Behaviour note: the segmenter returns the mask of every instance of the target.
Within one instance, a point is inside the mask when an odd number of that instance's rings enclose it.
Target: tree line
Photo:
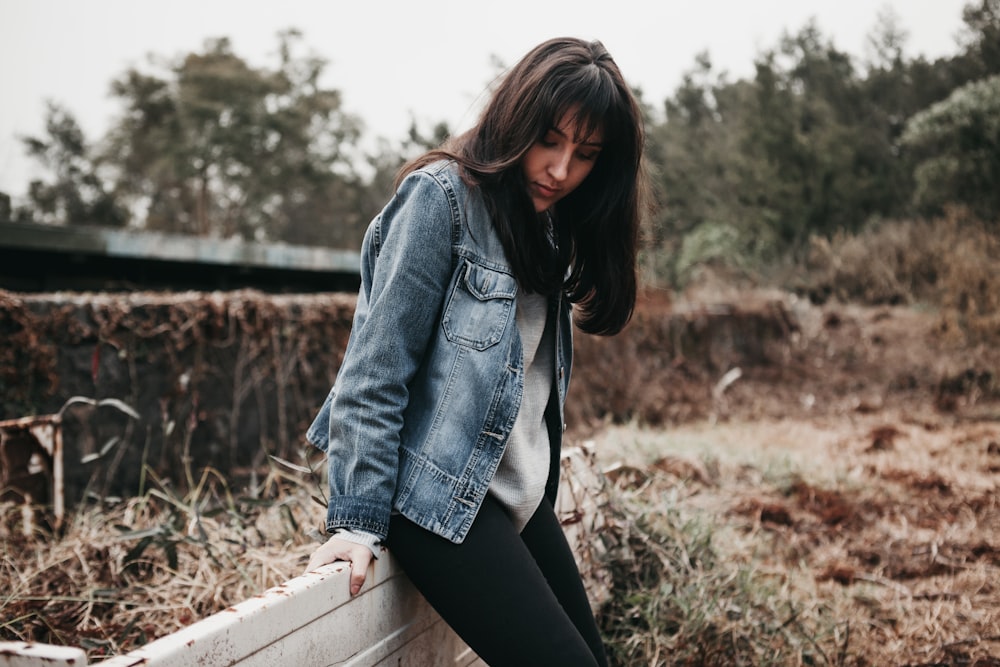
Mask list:
[[[785,35],[774,46],[757,54],[753,76],[733,80],[713,67],[710,54],[700,54],[660,109],[644,100],[649,115],[647,154],[657,202],[646,224],[646,272],[663,285],[682,285],[697,266],[715,262],[730,266],[761,266],[802,253],[811,238],[856,232],[885,220],[934,216],[950,205],[962,205],[1000,234],[1000,0],[976,0],[963,8],[963,30],[953,55],[932,60],[906,55],[906,32],[892,11],[883,11],[869,35],[869,56],[859,60],[838,49],[813,22]],[[237,54],[225,37],[208,41],[200,52],[124,72],[110,84],[121,114],[100,142],[87,141],[70,110],[50,102],[43,136],[22,138],[27,153],[47,168],[49,179],[31,182],[23,204],[0,192],[0,220],[52,224],[87,224],[348,248],[358,248],[366,224],[388,197],[394,172],[406,158],[443,140],[450,130],[443,122],[426,130],[413,125],[407,138],[393,145],[384,139],[376,150],[362,150],[363,122],[346,110],[339,92],[320,83],[327,62],[303,52],[302,36],[294,30],[279,33],[277,64],[255,68]]]
[[[905,32],[892,12],[883,12],[869,36],[869,62],[858,63],[809,24],[757,57],[754,77],[733,81],[714,71],[709,54],[699,56],[672,97],[665,101],[666,121],[655,125],[649,148],[662,205],[650,226],[658,273],[681,283],[692,269],[707,262],[767,264],[807,249],[809,238],[856,232],[881,220],[938,215],[946,205],[960,204],[1000,232],[1000,23],[1000,0],[982,0],[963,9],[964,26],[958,54],[932,61],[905,56]]]

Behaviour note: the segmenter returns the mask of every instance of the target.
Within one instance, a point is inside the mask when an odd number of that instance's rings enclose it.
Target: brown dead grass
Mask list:
[[[315,543],[308,534],[321,513],[301,483],[275,469],[257,488],[256,497],[234,497],[221,477],[207,475],[192,493],[180,498],[164,487],[128,501],[78,508],[60,540],[42,532],[24,536],[22,510],[9,503],[0,505],[0,531],[4,540],[0,560],[0,580],[5,582],[0,604],[0,638],[85,647],[91,659],[126,652],[255,595],[301,572]]]
[[[844,645],[827,647],[828,664],[885,665],[991,665],[1000,655],[1000,504],[996,474],[1000,458],[994,445],[1000,438],[1000,424],[935,419],[918,424],[908,415],[885,411],[842,419],[803,419],[691,424],[660,431],[616,426],[598,436],[595,448],[603,465],[636,471],[618,481],[626,486],[644,485],[650,504],[670,497],[676,510],[714,527],[713,545],[721,562],[743,563],[747,569],[785,581],[812,580],[812,586],[788,588],[788,594],[806,608],[826,615],[851,629]],[[892,432],[892,447],[872,448],[873,441],[884,442],[886,432]],[[798,664],[789,656],[771,664]]]
[[[784,346],[769,348],[769,363],[743,363],[739,377],[718,391],[709,391],[726,369],[709,379],[672,376],[671,397],[702,402],[695,408],[660,408],[694,417],[651,427],[640,418],[626,424],[608,424],[591,434],[600,464],[610,470],[620,500],[647,512],[676,515],[664,532],[649,535],[670,544],[686,526],[711,533],[712,569],[683,571],[692,586],[722,573],[745,584],[739,589],[713,587],[695,616],[710,615],[713,634],[701,643],[721,650],[717,637],[771,643],[776,652],[757,651],[747,664],[802,665],[1000,666],[1000,408],[1000,346],[996,345],[998,330],[983,328],[996,309],[984,295],[961,304],[946,303],[939,309],[926,306],[823,304],[787,297],[782,301],[794,324]],[[636,664],[734,664],[700,662],[698,647],[665,637]],[[795,610],[782,619],[776,597]],[[955,286],[958,259],[944,278]],[[738,303],[753,303],[751,294]]]

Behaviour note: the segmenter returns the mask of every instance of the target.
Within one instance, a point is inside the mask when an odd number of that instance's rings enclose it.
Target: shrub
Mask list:
[[[973,341],[987,341],[1000,339],[1000,273],[996,267],[996,257],[1000,256],[1000,239],[986,224],[972,216],[966,209],[952,207],[941,217],[929,220],[889,221],[877,224],[856,235],[840,234],[831,239],[812,238],[805,282],[797,286],[798,290],[807,292],[815,303],[831,298],[844,302],[858,302],[869,305],[922,303],[940,309],[943,326],[956,328]]]

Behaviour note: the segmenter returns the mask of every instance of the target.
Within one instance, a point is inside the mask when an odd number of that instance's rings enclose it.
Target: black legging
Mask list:
[[[550,503],[545,499],[519,536],[506,513],[492,497],[486,498],[463,544],[454,544],[416,525],[401,515],[392,516],[387,544],[413,583],[448,624],[490,667],[527,666],[607,666],[607,661],[601,639],[571,551]]]

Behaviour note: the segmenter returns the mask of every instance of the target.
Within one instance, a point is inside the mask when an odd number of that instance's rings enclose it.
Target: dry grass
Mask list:
[[[599,465],[608,469],[601,569],[612,590],[598,612],[615,665],[1000,665],[1000,605],[996,583],[1000,570],[1000,511],[995,476],[1000,469],[1000,425],[878,414],[851,418],[687,424],[664,431],[625,426],[605,429],[594,441]],[[312,544],[307,531],[320,514],[300,476],[275,465],[254,496],[237,497],[228,483],[209,471],[184,499],[161,486],[139,497],[110,507],[91,506],[76,513],[64,539],[22,538],[16,532],[20,511],[4,507],[4,549],[0,566],[10,589],[0,601],[3,638],[81,645],[94,657],[123,652],[255,594],[300,572]]]
[[[871,305],[929,303],[942,309],[942,327],[950,327],[955,334],[964,333],[972,341],[996,342],[1000,337],[1000,272],[996,268],[996,259],[1000,254],[1000,238],[995,230],[962,208],[950,208],[943,217],[931,220],[889,221],[870,227],[857,235],[839,235],[830,240],[814,238],[807,267],[809,285],[805,289],[815,298],[835,297],[838,301]]]
[[[995,474],[1000,470],[1000,428],[997,424],[919,423],[882,414],[850,420],[694,424],[662,432],[625,427],[606,430],[595,443],[600,461],[614,469],[615,499],[635,520],[634,529],[646,539],[629,571],[620,560],[615,586],[619,593],[603,622],[621,664],[690,665],[1000,665],[1000,511]]]
[[[83,646],[92,657],[123,653],[250,597],[301,572],[311,550],[308,526],[318,524],[322,513],[299,480],[273,465],[270,473],[249,495],[238,497],[223,477],[208,469],[192,492],[181,498],[164,485],[130,500],[80,508],[73,516],[62,539],[38,532],[28,538],[21,534],[21,510],[9,504],[0,506],[4,546],[0,558],[0,576],[6,583],[0,602],[0,639]]]

